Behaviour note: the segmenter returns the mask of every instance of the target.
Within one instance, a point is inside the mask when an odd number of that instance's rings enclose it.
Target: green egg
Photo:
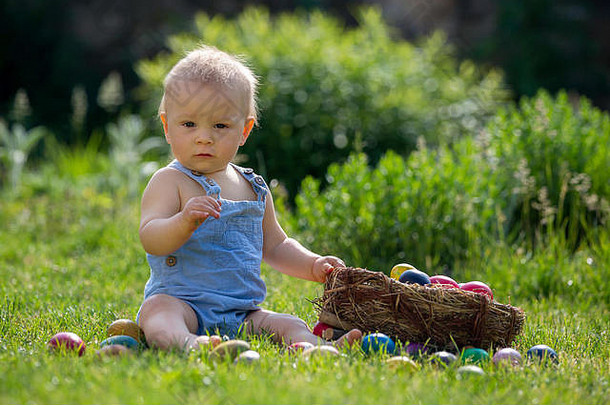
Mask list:
[[[490,360],[490,357],[487,351],[479,348],[467,348],[462,351],[460,358],[461,362],[465,364],[479,364],[491,361]]]

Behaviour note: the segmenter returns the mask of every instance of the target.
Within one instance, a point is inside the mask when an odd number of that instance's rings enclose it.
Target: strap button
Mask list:
[[[166,258],[166,265],[169,267],[174,267],[177,263],[177,259],[175,256],[171,255]]]

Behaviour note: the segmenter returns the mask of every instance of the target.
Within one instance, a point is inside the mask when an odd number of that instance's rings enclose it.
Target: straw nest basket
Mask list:
[[[319,320],[335,328],[347,330],[357,328],[365,333],[382,332],[402,342],[419,342],[438,349],[453,349],[471,345],[479,348],[508,347],[521,331],[526,316],[522,309],[492,301],[486,296],[453,288],[443,288],[437,285],[427,286],[401,283],[381,273],[358,268],[340,268],[332,272],[327,279],[323,295],[312,301],[319,314]]]

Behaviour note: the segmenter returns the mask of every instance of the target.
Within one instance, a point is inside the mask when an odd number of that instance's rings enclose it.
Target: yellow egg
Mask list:
[[[134,322],[130,320],[126,319],[120,319],[111,323],[107,329],[107,337],[118,336],[129,336],[135,339],[141,343],[145,343],[145,339],[144,334],[140,327]]]
[[[409,371],[415,371],[419,370],[420,366],[407,356],[395,356],[385,361],[389,368],[393,370],[403,369]]]
[[[400,276],[404,271],[409,270],[417,270],[415,267],[407,263],[402,263],[395,265],[392,269],[390,275],[391,278],[398,280]]]

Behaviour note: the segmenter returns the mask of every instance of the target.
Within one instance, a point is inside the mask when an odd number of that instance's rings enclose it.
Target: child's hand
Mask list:
[[[312,275],[315,281],[320,282],[325,282],[328,274],[329,274],[336,268],[345,267],[345,263],[340,259],[334,256],[321,256],[316,259],[313,264],[312,269]]]
[[[221,201],[209,196],[200,196],[198,197],[194,197],[188,200],[181,213],[182,218],[192,232],[193,231],[198,228],[200,224],[204,222],[208,217],[220,218]]]

